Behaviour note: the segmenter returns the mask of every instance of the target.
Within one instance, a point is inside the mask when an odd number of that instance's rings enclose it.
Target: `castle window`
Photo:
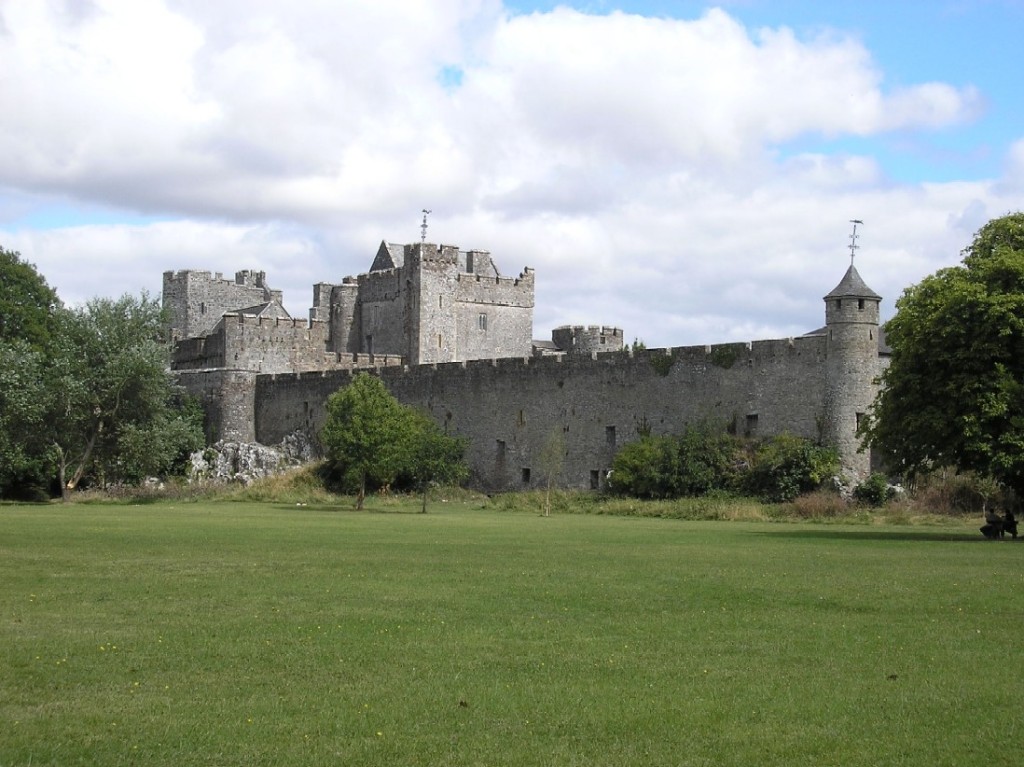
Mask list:
[[[525,413],[521,408],[518,413],[518,426],[525,426]]]
[[[842,307],[842,300],[840,299],[836,299],[835,306],[835,310],[840,310]]]
[[[206,312],[206,306],[205,302],[201,302],[200,307],[200,314],[205,314]]]
[[[439,309],[443,309],[443,296],[439,295],[438,298],[438,305]]]
[[[745,436],[749,437],[756,435],[758,424],[758,414],[755,413],[746,415]]]
[[[525,466],[522,470],[522,484],[529,484],[531,477],[531,469]]]
[[[478,316],[478,328],[483,331],[487,331],[487,317],[486,313],[480,313]]]
[[[856,423],[856,429],[859,431],[862,425],[864,417],[865,417],[865,413],[861,412],[857,412],[855,415]]]
[[[858,310],[863,311],[864,309],[864,299],[860,298],[862,299],[858,299]]]
[[[590,470],[590,487],[593,491],[599,489],[600,479],[600,474],[599,470]]]
[[[438,334],[437,338],[438,348],[439,349],[443,348],[442,338],[442,334]]]
[[[366,335],[366,353],[372,355],[373,353],[373,335]]]
[[[606,427],[606,442],[608,446],[614,447],[616,443],[616,428],[613,424]]]

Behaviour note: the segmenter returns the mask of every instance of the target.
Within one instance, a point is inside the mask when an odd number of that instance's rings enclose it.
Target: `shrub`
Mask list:
[[[743,484],[746,491],[769,502],[789,502],[801,494],[817,489],[826,480],[839,470],[838,455],[834,449],[819,446],[809,440],[783,433],[761,443],[754,452],[749,470],[745,476]]]
[[[655,499],[671,497],[672,477],[675,471],[674,463],[675,443],[671,437],[663,436],[646,436],[622,447],[613,460],[609,484],[609,489],[616,494]]]
[[[881,507],[895,495],[895,490],[889,483],[886,476],[880,473],[874,473],[854,488],[853,495],[856,500],[874,507]]]
[[[715,491],[729,491],[735,487],[736,473],[735,466],[739,443],[734,437],[705,428],[690,427],[681,436],[645,436],[636,442],[625,445],[613,459],[610,488],[614,493],[649,499],[667,499],[698,496]]]

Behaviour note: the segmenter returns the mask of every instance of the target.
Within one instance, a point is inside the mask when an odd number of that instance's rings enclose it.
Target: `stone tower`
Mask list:
[[[868,287],[851,263],[841,282],[824,297],[826,308],[826,349],[824,410],[821,428],[823,444],[834,446],[838,451],[844,472],[858,479],[863,479],[870,473],[871,461],[868,451],[859,452],[860,441],[856,434],[860,422],[874,401],[878,386],[876,381],[880,373],[879,350],[879,312],[881,297]]]

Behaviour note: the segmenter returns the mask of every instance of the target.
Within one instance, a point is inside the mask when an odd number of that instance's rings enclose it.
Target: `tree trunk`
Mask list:
[[[361,474],[359,490],[358,489],[356,504],[356,510],[362,510],[365,496],[366,480],[365,472]]]

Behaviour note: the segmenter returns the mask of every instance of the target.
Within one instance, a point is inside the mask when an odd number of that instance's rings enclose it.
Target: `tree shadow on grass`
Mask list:
[[[855,530],[840,530],[823,528],[819,530],[773,530],[752,532],[753,535],[775,537],[788,537],[794,539],[812,540],[823,539],[859,541],[900,541],[942,543],[973,543],[995,545],[1018,542],[1014,539],[990,540],[983,537],[980,532],[973,533],[960,531],[924,530],[918,531],[875,529]]]

